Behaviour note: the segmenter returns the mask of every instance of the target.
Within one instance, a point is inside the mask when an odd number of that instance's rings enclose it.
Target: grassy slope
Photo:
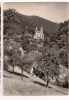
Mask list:
[[[4,95],[13,95],[17,96],[17,95],[21,96],[26,95],[32,95],[30,96],[35,95],[64,95],[64,93],[59,92],[53,89],[54,88],[47,87],[34,83],[35,82],[30,79],[31,78],[24,77],[24,80],[21,80],[21,77],[13,74],[12,75],[8,72],[7,73],[5,70],[4,75],[8,77],[4,77],[4,82],[3,80],[4,84],[3,82],[4,88],[4,93],[3,91]]]

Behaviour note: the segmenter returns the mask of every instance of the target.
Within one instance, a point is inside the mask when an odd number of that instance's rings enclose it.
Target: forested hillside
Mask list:
[[[59,28],[57,32],[51,33],[50,34],[48,37],[48,40],[45,35],[44,45],[45,47],[49,46],[51,48],[47,49],[49,50],[52,48],[54,51],[58,51],[55,53],[59,55],[59,59],[61,60],[59,60],[61,64],[67,67],[68,67],[68,27],[69,19],[68,21],[64,21],[64,22],[59,24]]]
[[[69,21],[66,21],[63,23],[58,24],[45,19],[41,18],[37,16],[28,16],[20,14],[13,9],[8,9],[10,10],[4,10],[4,36],[10,37],[14,38],[15,36],[15,41],[19,41],[19,42],[24,50],[29,52],[29,51],[33,50],[37,50],[41,52],[45,52],[47,52],[47,50],[45,51],[44,50],[44,48],[47,48],[49,52],[49,50],[53,49],[53,51],[57,51],[56,55],[57,54],[59,54],[60,62],[61,63],[65,66],[67,67],[68,65],[67,55],[68,41],[68,23]],[[37,46],[37,42],[33,40],[32,34],[33,34],[36,32],[34,31],[36,26],[40,28],[40,26],[43,26],[44,30],[44,37],[45,35],[44,43],[44,47],[39,49]],[[21,36],[20,40],[17,39],[17,35],[21,35]],[[26,26],[29,34],[25,33],[26,28]],[[30,40],[32,41],[32,45],[30,44]],[[50,47],[48,48],[46,47]]]
[[[10,10],[4,10],[4,34],[15,34],[13,33],[18,34],[23,34],[23,33],[25,30],[27,26],[29,31],[31,34],[34,34],[34,31],[36,26],[40,28],[42,26],[43,26],[45,34],[46,32],[50,33],[48,32],[54,32],[58,29],[58,25],[60,24],[53,22],[52,22],[43,18],[36,16],[29,16],[23,15],[17,12],[13,9],[8,9]]]

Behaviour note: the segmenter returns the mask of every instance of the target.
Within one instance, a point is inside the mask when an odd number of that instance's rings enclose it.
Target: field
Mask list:
[[[36,76],[31,77],[29,74],[30,77],[28,77],[25,75],[23,79],[24,80],[21,80],[21,76],[19,75],[4,71],[3,83],[4,87],[3,95],[14,96],[40,96],[45,95],[43,96],[48,95],[66,95],[66,94],[59,91],[49,86],[50,87],[47,87],[43,84],[41,84],[39,79],[37,78],[36,77]],[[36,80],[38,81],[35,81]]]

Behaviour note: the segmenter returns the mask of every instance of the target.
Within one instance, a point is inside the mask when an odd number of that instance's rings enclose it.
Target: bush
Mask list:
[[[56,83],[57,85],[65,88],[69,88],[69,75],[67,74],[63,79],[57,78],[56,79]]]
[[[65,85],[64,83],[63,87],[69,88],[69,72],[65,77]]]

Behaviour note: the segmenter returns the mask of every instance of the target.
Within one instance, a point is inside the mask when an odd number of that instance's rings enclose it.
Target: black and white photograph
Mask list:
[[[3,49],[3,74],[3,95],[6,96],[63,96],[68,95],[69,85],[69,77],[68,58],[68,34],[69,12],[68,7],[69,3],[67,2],[4,2],[3,5],[3,44],[4,42]]]

